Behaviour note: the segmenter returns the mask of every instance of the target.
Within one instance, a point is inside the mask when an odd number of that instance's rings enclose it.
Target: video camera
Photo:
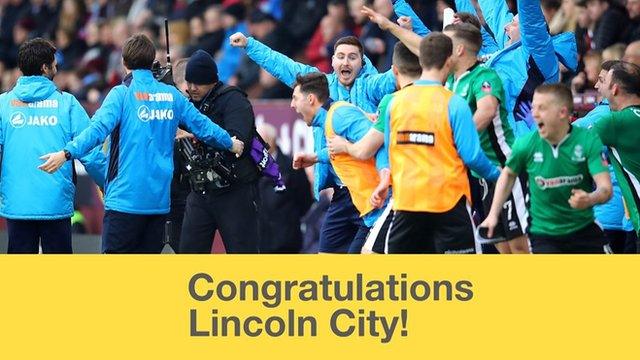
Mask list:
[[[190,139],[180,139],[178,145],[178,150],[184,162],[187,171],[190,184],[193,191],[204,195],[209,190],[226,188],[236,181],[237,178],[233,170],[233,165],[227,164],[222,153],[208,148],[201,142],[194,142]]]

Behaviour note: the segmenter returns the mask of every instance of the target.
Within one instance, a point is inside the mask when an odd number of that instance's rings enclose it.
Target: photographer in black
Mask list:
[[[191,162],[190,179],[192,190],[187,199],[185,215],[181,234],[180,253],[210,253],[216,229],[220,231],[227,253],[259,253],[258,216],[258,197],[257,182],[259,175],[256,165],[249,154],[252,147],[248,146],[241,156],[229,155],[204,147],[205,154],[197,157],[208,161]],[[249,145],[256,133],[253,109],[245,94],[237,88],[226,85],[219,81],[216,63],[210,55],[201,49],[193,53],[187,64],[185,77],[191,101],[200,111],[218,125]],[[194,149],[190,148],[188,142],[183,142],[188,149],[183,148],[183,153],[197,154],[203,144],[195,144]]]

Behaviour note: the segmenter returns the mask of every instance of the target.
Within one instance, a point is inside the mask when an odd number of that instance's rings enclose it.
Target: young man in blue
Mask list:
[[[174,138],[179,124],[185,126],[189,131],[212,147],[240,154],[243,149],[243,143],[230,137],[228,133],[204,116],[174,87],[158,82],[150,71],[155,55],[155,49],[151,41],[144,35],[134,35],[124,43],[122,57],[124,66],[128,74],[124,84],[115,87],[111,90],[94,116],[92,125],[64,147],[62,151],[43,156],[47,161],[39,167],[43,170],[53,174],[67,160],[81,156],[111,135],[108,176],[105,182],[105,212],[102,251],[106,253],[159,253],[163,248],[162,235],[165,218],[170,208],[169,192],[173,169]]]
[[[293,92],[291,105],[303,118],[307,124],[324,132],[327,120],[331,122],[331,131],[354,142],[360,140],[371,128],[372,124],[362,110],[345,102],[331,102],[328,95],[328,85],[325,76],[318,72],[298,76]],[[347,188],[346,184],[350,179],[341,180],[330,161],[327,165],[330,170],[328,177],[322,181],[334,189],[334,194],[321,230],[319,253],[339,253],[343,252],[360,253],[369,230],[381,213],[380,208],[361,215],[356,207],[351,193],[362,189]],[[306,167],[314,164],[320,160],[316,157],[302,163],[294,163],[294,168]],[[315,151],[320,151],[317,146]]]
[[[544,83],[557,83],[560,79],[559,62],[573,72],[577,67],[577,49],[574,33],[562,33],[554,36],[550,35],[538,0],[521,0],[517,2],[518,15],[510,14],[505,0],[479,0],[479,5],[487,26],[495,40],[497,52],[490,56],[486,64],[497,71],[504,83],[510,121],[517,137],[536,129],[535,121],[531,115],[531,103],[535,88]],[[475,10],[469,0],[457,0],[456,5],[459,11],[468,11],[475,14]]]
[[[60,148],[80,134],[89,124],[89,117],[78,101],[70,94],[58,90],[52,80],[56,72],[55,48],[49,41],[39,38],[28,41],[21,46],[18,53],[18,65],[23,74],[12,90],[0,96],[0,144],[3,148],[0,175],[0,216],[7,219],[9,253],[38,253],[40,244],[43,253],[72,253],[70,216],[74,213],[75,174],[72,162],[65,164],[57,174],[51,176],[38,170],[38,156]],[[90,154],[79,159],[97,184],[103,186],[106,173],[106,160],[100,149],[95,149]]]

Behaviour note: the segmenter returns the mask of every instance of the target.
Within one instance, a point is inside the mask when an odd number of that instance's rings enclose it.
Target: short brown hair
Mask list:
[[[362,44],[357,37],[353,36],[348,36],[338,39],[338,40],[334,45],[334,53],[339,45],[351,45],[357,47],[359,50],[361,58],[364,56],[364,50]]]
[[[545,84],[538,86],[535,90],[536,93],[545,94],[549,94],[554,95],[555,101],[563,106],[566,106],[570,116],[572,114],[574,105],[573,100],[573,96],[571,90],[568,86],[561,83],[555,83],[553,84]]]
[[[452,42],[450,38],[444,34],[439,32],[431,32],[420,41],[420,56],[419,58],[422,68],[428,70],[434,68],[439,69],[443,68],[447,60],[452,54]]]
[[[414,54],[413,54],[403,43],[399,42],[395,44],[392,60],[393,65],[396,67],[401,74],[414,78],[419,77],[422,72],[418,57]]]
[[[479,29],[473,25],[468,23],[459,23],[457,24],[451,24],[445,27],[444,31],[451,31],[456,39],[461,41],[464,45],[466,49],[474,54],[478,53],[482,46],[482,37],[481,33]]]
[[[472,13],[466,12],[460,12],[456,13],[456,15],[460,20],[463,23],[467,23],[472,25],[479,29],[481,28],[481,24],[477,16],[473,15]]]
[[[151,40],[145,34],[136,34],[127,39],[124,44],[122,52],[123,63],[129,70],[144,69],[150,70],[156,55],[156,50]]]
[[[300,92],[307,94],[313,94],[317,97],[319,101],[323,103],[329,99],[329,93],[328,82],[325,74],[318,72],[314,72],[303,75],[297,75],[296,81],[292,87],[300,86]]]

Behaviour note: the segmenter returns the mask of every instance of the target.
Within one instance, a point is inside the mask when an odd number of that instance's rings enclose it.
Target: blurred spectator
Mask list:
[[[305,49],[306,62],[323,72],[329,72],[331,68],[331,58],[333,54],[333,44],[341,37],[351,35],[352,33],[348,25],[348,18],[350,19],[347,9],[347,5],[345,1],[335,0],[330,0],[327,6],[327,15],[323,17],[312,37]]]
[[[640,66],[640,39],[639,41],[635,41],[629,44],[626,49],[623,58],[623,60]]]
[[[591,20],[595,25],[593,33],[593,41],[591,45],[592,49],[602,50],[607,47],[623,40],[628,20],[626,11],[611,0],[586,0],[587,11]]]
[[[76,33],[62,28],[59,28],[56,32],[55,43],[58,50],[56,55],[57,61],[57,66],[59,71],[66,71],[73,70],[77,65],[85,52],[87,48],[85,43],[80,39],[76,38]]]
[[[190,22],[191,34],[191,46],[188,47],[185,53],[186,56],[190,56],[194,52],[199,49],[201,49],[213,56],[219,51],[222,46],[224,39],[224,30],[222,24],[222,16],[220,7],[216,6],[210,6],[204,13],[203,17],[196,16],[192,18]]]
[[[249,17],[249,25],[248,27],[250,35],[276,51],[280,51],[281,47],[281,39],[275,31],[277,26],[274,17],[259,10],[255,10]],[[259,84],[260,71],[260,67],[245,54],[244,54],[234,80],[230,82],[251,94],[257,94],[249,89]],[[257,93],[263,92],[260,88]]]
[[[562,4],[560,0],[541,0],[540,2],[545,21],[549,24],[559,12]]]
[[[549,23],[549,30],[552,35],[558,34],[564,32],[574,32],[576,28],[577,22],[577,9],[575,4],[575,0],[562,0],[560,8],[554,15]]]
[[[58,21],[57,28],[66,30],[72,32],[76,32],[84,26],[86,18],[86,12],[84,2],[80,0],[63,0],[62,3],[61,10],[58,17]]]
[[[224,39],[228,39],[233,34],[237,32],[241,32],[248,35],[248,29],[245,22],[246,12],[245,4],[238,0],[225,0],[223,3],[223,12],[222,21],[225,33]],[[216,60],[218,67],[218,75],[220,81],[226,83],[235,74],[237,70],[244,52],[241,48],[232,47],[229,41],[223,41],[222,47]]]
[[[364,47],[365,53],[377,69],[382,72],[388,70],[391,66],[392,48],[398,40],[388,32],[381,30],[376,24],[368,23],[364,26],[360,40]],[[397,18],[394,13],[390,0],[374,0],[373,4],[374,10],[395,22]]]
[[[577,22],[575,32],[579,61],[581,62],[582,58],[589,50],[593,49],[592,42],[593,44],[593,33],[595,26],[588,13],[586,6],[586,0],[576,0],[576,14]]]
[[[627,0],[626,7],[630,20],[627,30],[626,39],[625,37],[626,42],[630,43],[637,40],[640,40],[640,0]]]
[[[288,46],[281,52],[290,57],[294,57],[295,53],[306,47],[306,45],[314,33],[320,21],[327,11],[327,0],[282,0],[282,18],[279,26],[283,28],[282,32],[288,34]]]
[[[51,21],[51,19],[55,18],[57,10],[53,2],[48,2],[44,0],[31,0],[25,12],[21,14],[21,18],[31,18],[35,23],[35,27],[31,34],[31,37],[40,37],[53,38],[56,23]]]
[[[584,70],[579,73],[571,82],[571,88],[574,93],[579,93],[593,89],[601,69],[602,59],[602,51],[590,50],[584,57]]]
[[[624,55],[624,52],[626,48],[626,45],[621,43],[617,43],[606,48],[602,53],[602,61],[603,63],[608,61],[615,60],[621,60]]]
[[[263,123],[257,126],[257,131],[270,146],[269,152],[277,162],[287,189],[280,193],[274,192],[273,181],[265,177],[261,177],[259,181],[260,201],[260,207],[259,225],[261,242],[260,247],[260,253],[299,253],[302,247],[301,219],[309,209],[313,201],[311,187],[303,169],[293,170],[291,158],[282,153],[276,143],[277,133],[276,128],[269,124]]]

